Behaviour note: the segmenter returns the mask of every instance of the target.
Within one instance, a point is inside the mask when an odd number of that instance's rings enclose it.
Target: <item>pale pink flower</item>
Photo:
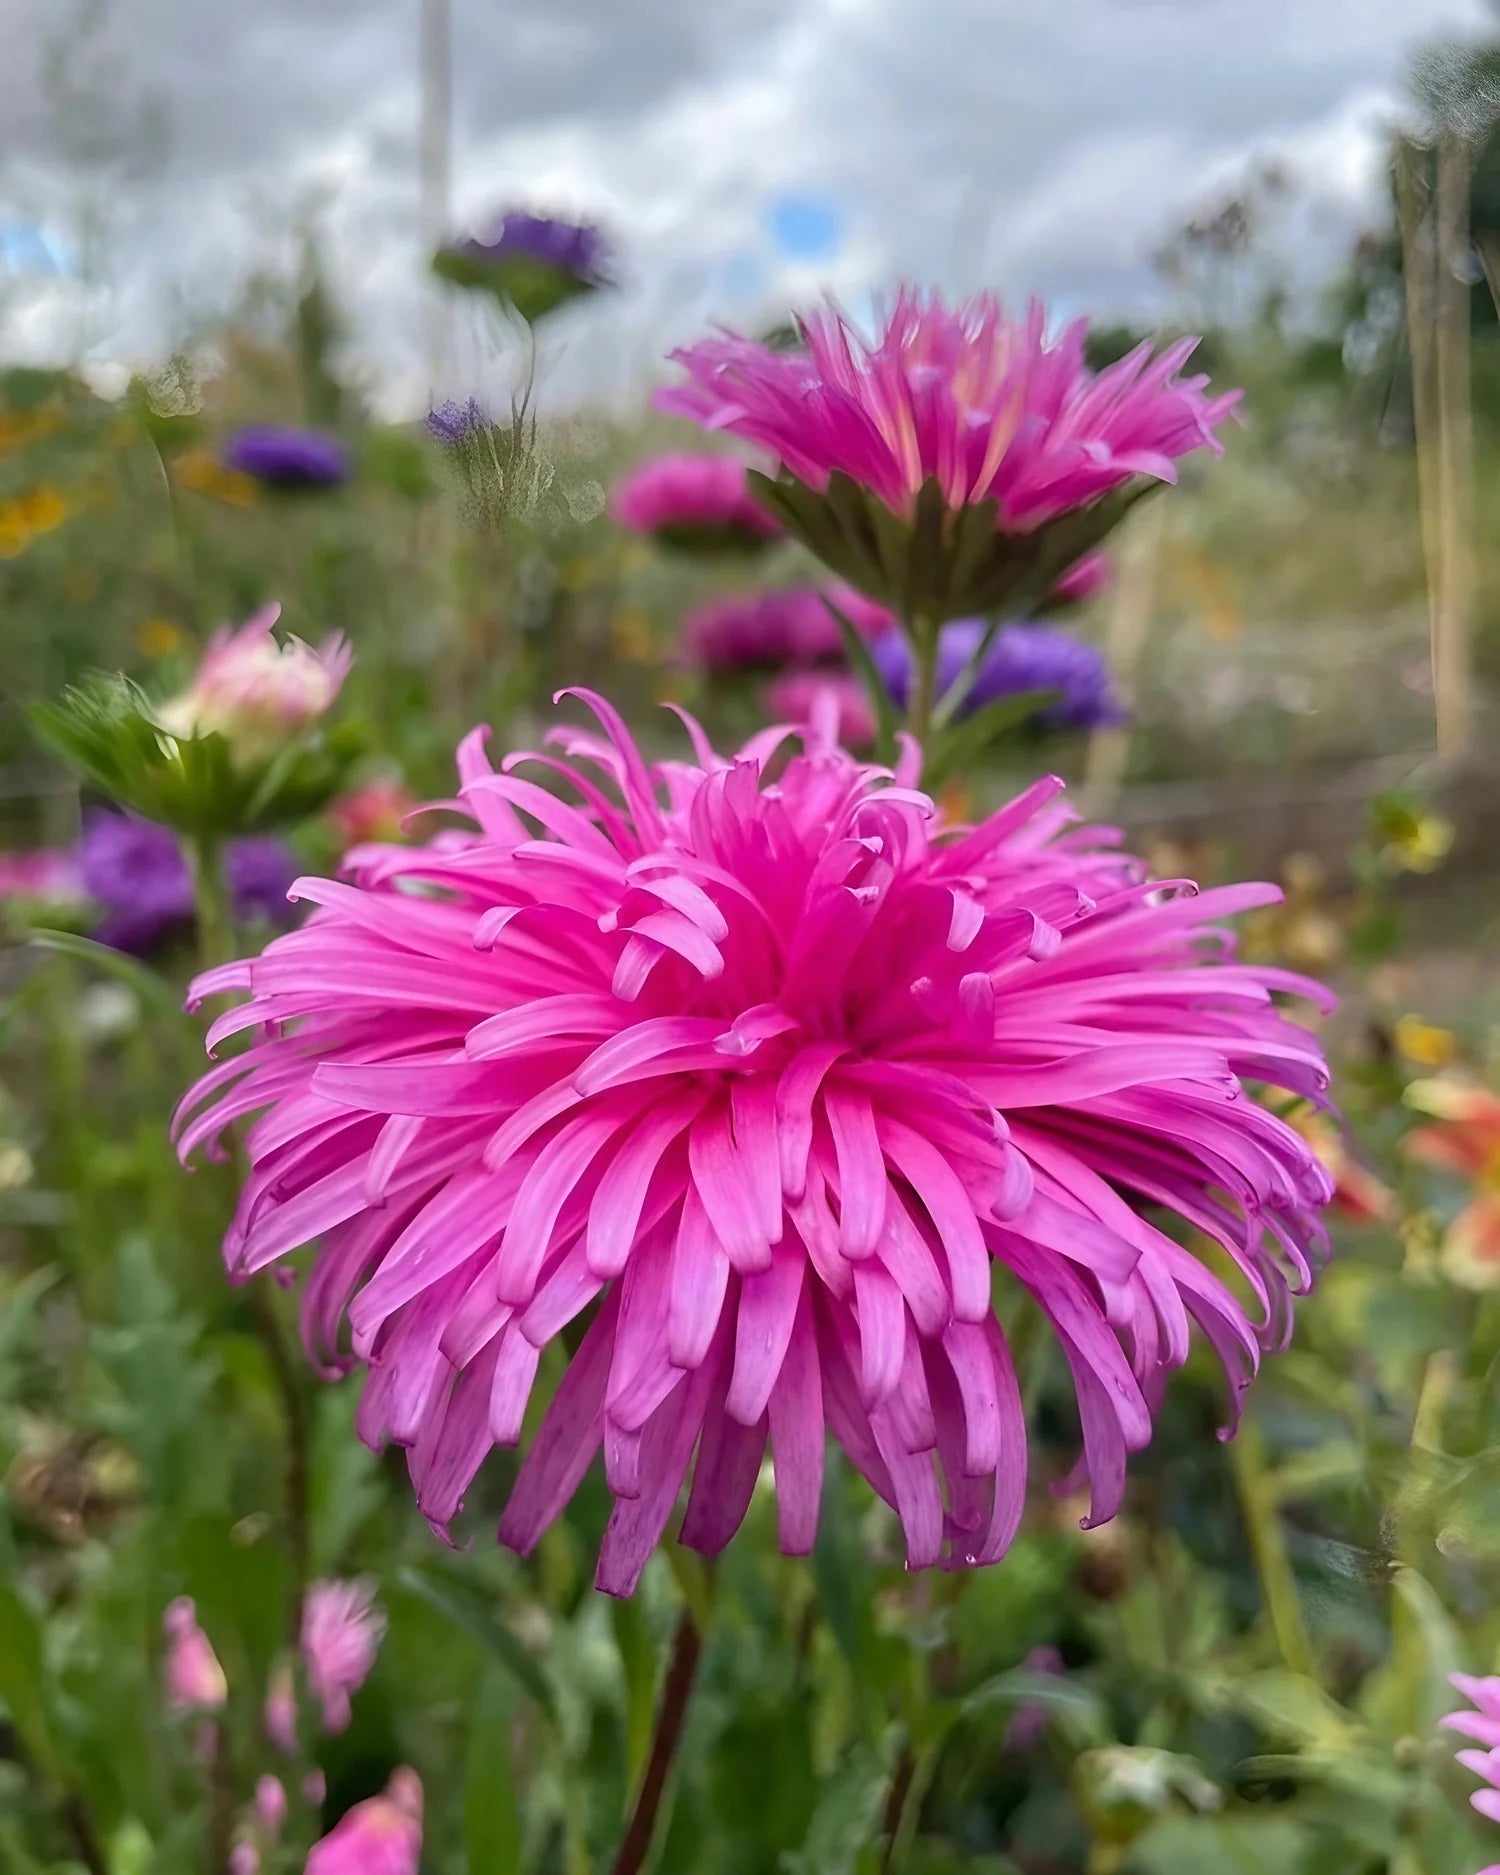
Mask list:
[[[305,1875],[417,1875],[422,1843],[423,1788],[415,1771],[403,1766],[393,1773],[384,1793],[355,1805],[310,1852],[305,1867]]]
[[[194,1601],[184,1595],[173,1600],[164,1612],[163,1627],[167,1645],[165,1675],[166,1702],[172,1711],[214,1710],[225,1705],[228,1694],[226,1677],[209,1640],[198,1623]]]
[[[34,849],[27,851],[0,853],[0,901],[13,898],[60,904],[80,903],[87,895],[77,858],[70,849]]]
[[[696,1452],[681,1541],[711,1554],[741,1523],[770,1446],[783,1549],[806,1554],[817,1530],[827,1431],[899,1516],[911,1566],[992,1562],[1010,1545],[1025,1503],[1027,1430],[999,1304],[1033,1297],[1074,1377],[1094,1523],[1111,1516],[1195,1321],[1228,1372],[1231,1423],[1265,1345],[1280,1346],[1322,1251],[1331,1181],[1304,1140],[1256,1095],[1267,1082],[1321,1104],[1328,1075],[1317,1043],[1275,1006],[1278,992],[1329,1003],[1309,979],[1235,961],[1225,916],[1279,898],[1276,887],[1152,884],[1107,831],[1074,828],[1047,778],[976,826],[949,825],[913,783],[920,754],[908,743],[896,773],[862,765],[814,732],[784,761],[785,729],[766,730],[728,760],[688,721],[694,757],[649,767],[610,704],[581,692],[605,731],[559,730],[557,756],[511,758],[496,772],[478,730],[460,746],[458,799],[474,830],[420,847],[365,848],[351,881],[301,880],[294,892],[319,908],[301,929],[198,979],[193,996],[238,995],[208,1038],[256,1037],[187,1095],[175,1126],[185,1156],[249,1113],[249,1174],[223,1249],[240,1281],[316,1241],[302,1318],[309,1355],[329,1374],[369,1366],[357,1424],[367,1442],[405,1445],[421,1509],[444,1532],[490,1450],[519,1443],[541,1355],[575,1321],[568,1367],[521,1462],[499,1535],[524,1554],[564,1508],[600,1449],[615,1501],[595,1580],[628,1594],[666,1527]],[[1238,1267],[1250,1308],[1147,1211],[1161,1206]]]
[[[730,334],[672,353],[688,382],[657,392],[656,405],[762,447],[803,484],[822,491],[835,470],[847,475],[898,514],[909,515],[924,481],[935,477],[950,510],[996,499],[1001,530],[1025,531],[1141,477],[1174,483],[1177,459],[1201,447],[1220,450],[1215,430],[1238,402],[1238,393],[1209,398],[1204,377],[1178,377],[1197,341],[1181,339],[1153,358],[1149,341],[1097,374],[1085,362],[1086,319],[1050,335],[1044,308],[1034,302],[1025,321],[1011,317],[994,296],[982,293],[951,307],[938,294],[902,288],[875,343],[865,340],[834,307],[802,320],[803,349],[779,350]]]
[[[351,1719],[351,1695],[363,1685],[374,1663],[386,1627],[383,1612],[374,1606],[375,1584],[364,1579],[347,1582],[321,1580],[310,1585],[304,1599],[300,1641],[309,1689],[322,1706],[324,1730],[336,1733],[346,1729]]]
[[[288,1804],[284,1787],[278,1778],[270,1774],[264,1774],[256,1781],[254,1811],[257,1822],[266,1835],[273,1840],[279,1835],[286,1819]]]
[[[297,1730],[297,1706],[293,1673],[290,1667],[283,1664],[274,1670],[269,1683],[263,1711],[263,1723],[267,1736],[276,1747],[287,1755],[294,1755],[298,1749]]]
[[[690,453],[668,453],[650,459],[630,471],[614,489],[609,507],[615,521],[635,532],[652,535],[665,544],[684,548],[755,549],[782,535],[781,526],[751,493],[745,466],[734,458]]]
[[[305,732],[329,711],[353,663],[353,654],[342,635],[335,632],[318,651],[294,637],[281,644],[272,632],[281,608],[271,604],[236,631],[221,631],[209,646],[188,690],[156,711],[161,726],[175,737],[220,732],[240,757],[259,761],[276,752],[289,740]]]
[[[305,1777],[302,1784],[302,1794],[307,1803],[315,1807],[321,1807],[326,1797],[326,1777],[321,1768],[315,1767]]]
[[[229,1875],[259,1875],[261,1864],[260,1852],[254,1841],[243,1837],[231,1847],[228,1865]]]

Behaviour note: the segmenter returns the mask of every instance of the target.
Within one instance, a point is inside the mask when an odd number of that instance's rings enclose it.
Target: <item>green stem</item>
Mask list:
[[[248,1292],[257,1328],[270,1360],[282,1406],[286,1436],[284,1475],[285,1542],[288,1565],[285,1597],[286,1645],[295,1658],[300,1639],[303,1603],[310,1572],[311,1527],[310,1504],[310,1434],[306,1394],[301,1369],[287,1347],[272,1291],[262,1282],[251,1284]]]
[[[913,649],[914,663],[906,723],[909,732],[925,749],[931,729],[936,696],[936,670],[939,633],[936,623],[917,616],[908,622],[907,635]]]
[[[222,849],[217,841],[207,835],[188,839],[187,845],[193,881],[200,967],[205,970],[232,959],[236,946],[232,907],[224,870]]]
[[[1298,1601],[1295,1579],[1281,1527],[1263,1439],[1254,1423],[1243,1424],[1231,1447],[1236,1486],[1270,1618],[1284,1662],[1294,1672],[1316,1680],[1315,1660]]]
[[[938,1746],[935,1740],[919,1746],[907,1742],[897,1760],[887,1801],[885,1820],[886,1847],[881,1865],[882,1875],[896,1875],[907,1866],[918,1831],[922,1806],[937,1764]]]

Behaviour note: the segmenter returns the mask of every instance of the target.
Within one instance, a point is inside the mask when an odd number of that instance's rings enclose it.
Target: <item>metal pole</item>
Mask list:
[[[449,233],[451,174],[452,70],[450,0],[421,0],[420,25],[421,107],[420,143],[422,236],[429,256]],[[446,301],[434,288],[428,294],[427,357],[430,391],[440,384],[446,335]]]

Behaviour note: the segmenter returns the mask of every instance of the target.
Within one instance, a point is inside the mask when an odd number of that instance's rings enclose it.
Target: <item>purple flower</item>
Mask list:
[[[95,936],[102,942],[122,951],[146,952],[170,930],[191,920],[193,909],[192,877],[175,835],[169,829],[110,809],[87,813],[76,852],[84,887],[105,914]]]
[[[960,718],[1004,697],[1035,691],[1055,692],[1053,700],[1037,712],[1036,723],[1047,728],[1091,728],[1123,721],[1126,713],[1113,690],[1103,657],[1094,647],[1064,631],[1042,625],[1012,624],[999,629],[959,712]],[[936,694],[943,696],[963,672],[987,629],[983,620],[965,618],[945,627],[940,637],[936,670]],[[906,707],[911,667],[911,650],[901,633],[890,631],[878,638],[872,647],[873,660],[898,707]]]
[[[177,838],[169,829],[118,811],[102,809],[87,813],[75,855],[84,889],[100,908],[103,918],[95,934],[100,942],[131,953],[145,953],[173,929],[191,921],[195,907],[191,873]],[[291,855],[275,840],[261,836],[232,841],[225,851],[226,873],[238,918],[285,923],[289,917],[285,895],[297,871]]]
[[[1020,1753],[1029,1750],[1039,1743],[1045,1734],[1048,1717],[1048,1707],[1041,1700],[1028,1700],[1017,1704],[1004,1732],[1003,1747],[1007,1752]],[[1044,1644],[1031,1650],[1021,1664],[1022,1671],[1036,1676],[1061,1677],[1065,1670],[1062,1656],[1055,1646]]]
[[[451,447],[461,447],[492,423],[490,415],[477,398],[470,396],[464,404],[450,399],[430,410],[424,424],[428,433],[439,441]]]
[[[243,921],[254,919],[272,923],[285,923],[288,918],[287,894],[298,871],[293,855],[273,836],[244,836],[229,844],[225,852],[225,871],[237,917]]]
[[[487,239],[476,236],[444,247],[433,257],[433,269],[440,277],[459,287],[489,291],[508,302],[522,318],[532,323],[571,299],[612,283],[609,246],[599,227],[512,209],[500,219]]]
[[[282,425],[264,424],[247,427],[233,435],[223,453],[223,465],[273,488],[304,489],[336,486],[346,478],[348,467],[346,452],[337,439],[323,432]]]

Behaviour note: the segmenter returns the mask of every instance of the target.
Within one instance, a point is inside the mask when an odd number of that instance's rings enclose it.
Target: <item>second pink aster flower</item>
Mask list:
[[[319,1581],[311,1584],[304,1599],[300,1641],[310,1693],[321,1704],[324,1729],[336,1733],[345,1730],[351,1720],[351,1695],[361,1687],[371,1671],[385,1630],[385,1615],[374,1605],[374,1584],[366,1580],[349,1581]]]

